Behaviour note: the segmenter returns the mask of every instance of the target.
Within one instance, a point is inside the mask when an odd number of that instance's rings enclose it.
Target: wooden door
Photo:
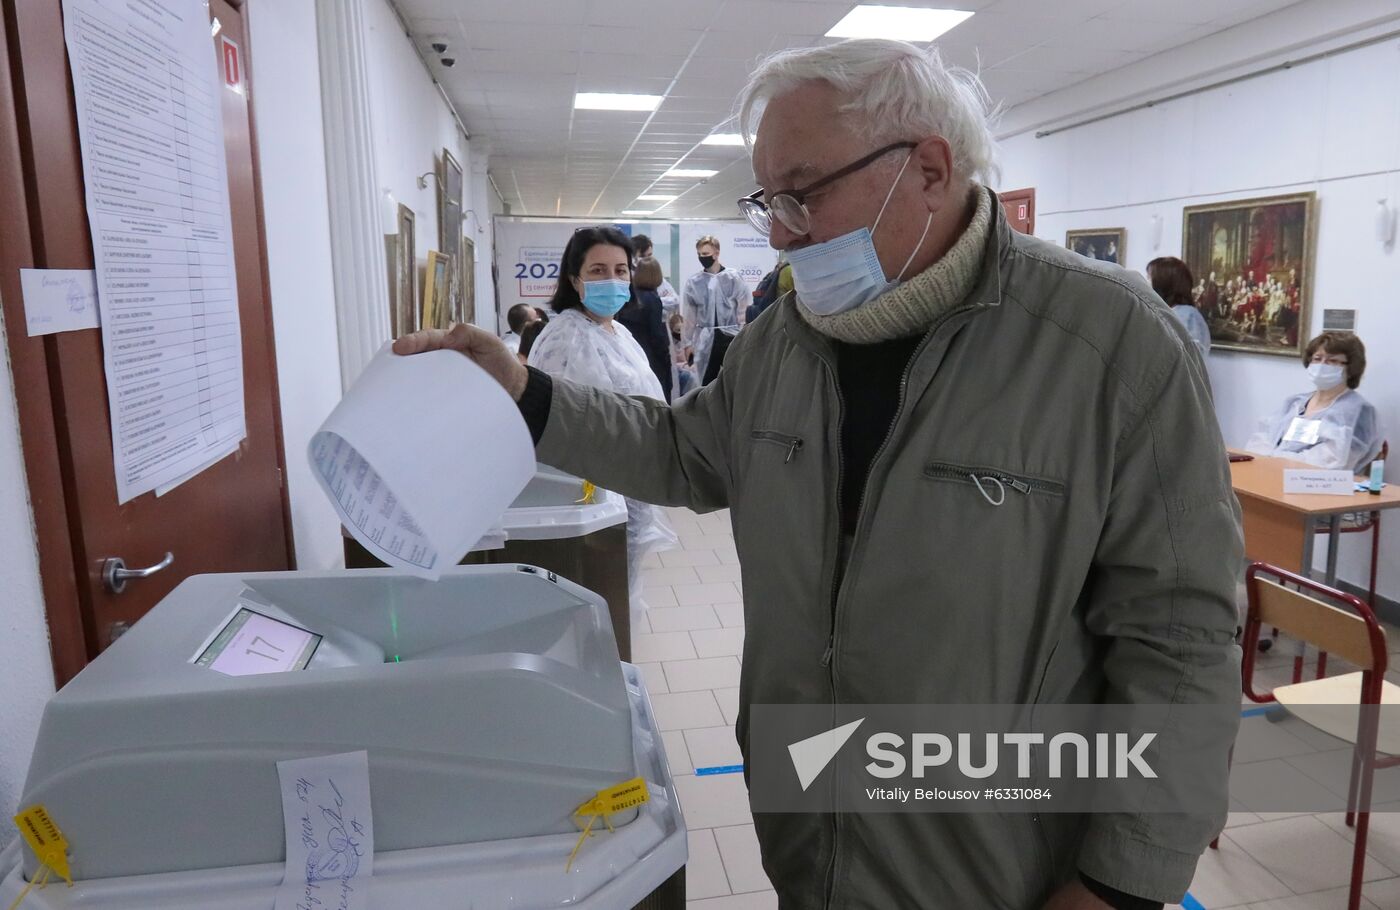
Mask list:
[[[1028,188],[998,193],[1008,220],[1013,229],[1026,234],[1034,234],[1035,204],[1035,188]]]
[[[89,330],[49,335],[42,344],[62,491],[49,491],[66,514],[77,604],[47,602],[54,636],[80,625],[81,654],[91,660],[125,625],[137,620],[184,578],[199,573],[287,569],[294,563],[284,479],[283,452],[250,97],[252,67],[242,11],[223,0],[211,0],[210,11],[221,23],[221,33],[211,39],[221,67],[230,65],[224,39],[237,44],[238,84],[221,88],[241,330],[247,436],[235,453],[161,497],[148,493],[118,506],[100,331]],[[3,0],[10,29],[8,53],[15,82],[17,133],[24,168],[25,198],[35,268],[92,269],[93,264],[74,99],[63,35],[61,0]],[[119,556],[132,569],[156,565],[167,552],[175,557],[170,567],[148,578],[129,582],[120,595],[109,590],[102,579],[105,559]],[[77,669],[58,655],[79,653],[76,643],[54,640],[56,671],[61,685]],[[41,564],[51,567],[59,562],[40,537]],[[11,354],[33,364],[33,345],[18,353],[12,337]],[[26,441],[26,458],[34,484],[33,459]],[[75,607],[81,623],[66,622]],[[31,433],[22,413],[21,435]]]

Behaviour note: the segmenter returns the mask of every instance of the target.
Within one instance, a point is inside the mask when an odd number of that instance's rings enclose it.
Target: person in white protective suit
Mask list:
[[[724,267],[719,261],[720,243],[716,237],[708,235],[697,240],[697,256],[703,269],[687,279],[682,296],[682,312],[685,322],[683,341],[688,351],[693,353],[694,373],[703,383],[717,331],[728,328],[731,333],[736,332],[752,299],[752,291],[738,271]]]
[[[665,401],[663,390],[641,346],[614,316],[632,297],[631,247],[627,237],[615,228],[602,226],[576,230],[564,251],[557,286],[550,304],[556,315],[540,333],[529,353],[530,366],[582,385]],[[628,579],[632,614],[645,609],[640,582],[642,561],[649,553],[674,547],[679,540],[659,507],[627,498]]]
[[[1289,396],[1278,410],[1262,419],[1256,432],[1245,445],[1246,450],[1258,454],[1282,457],[1330,469],[1347,469],[1358,473],[1366,471],[1381,450],[1383,438],[1375,407],[1356,391],[1365,369],[1365,348],[1359,337],[1351,333],[1325,332],[1308,343],[1302,360],[1316,389]]]

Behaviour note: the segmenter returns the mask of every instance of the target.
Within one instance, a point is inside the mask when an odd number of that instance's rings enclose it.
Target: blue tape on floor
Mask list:
[[[1182,910],[1205,910],[1204,906],[1191,895],[1187,892],[1181,903]]]
[[[744,765],[731,765],[729,766],[717,766],[702,768],[697,768],[695,772],[697,776],[705,776],[723,774],[742,773],[744,769]]]
[[[1241,714],[1241,718],[1246,718],[1274,712],[1282,709],[1282,705],[1274,704],[1243,710]]]

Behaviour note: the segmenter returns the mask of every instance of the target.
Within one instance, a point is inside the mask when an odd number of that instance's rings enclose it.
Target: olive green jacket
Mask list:
[[[1034,910],[1077,871],[1128,894],[1170,902],[1181,899],[1203,850],[1225,822],[1228,753],[1238,721],[1240,683],[1234,593],[1242,555],[1240,516],[1202,362],[1171,312],[1136,274],[1091,261],[1009,228],[998,205],[978,283],[966,301],[942,308],[904,375],[901,408],[871,470],[844,574],[838,574],[841,401],[834,344],[802,321],[789,294],[737,337],[718,380],[670,406],[556,381],[538,458],[633,498],[705,511],[729,507],[741,565],[746,624],[737,737],[748,756],[750,704],[1020,704],[1117,702],[1209,706],[1221,732],[1202,745],[1219,811],[1206,814],[931,814],[755,815],[764,864],[785,908],[996,908]],[[1001,478],[1006,497],[999,506],[971,480],[971,474]]]

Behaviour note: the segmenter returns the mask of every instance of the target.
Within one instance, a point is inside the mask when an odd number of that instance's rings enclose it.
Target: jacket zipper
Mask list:
[[[804,441],[799,437],[771,431],[752,431],[751,438],[756,441],[777,443],[787,448],[787,454],[784,460],[784,464],[790,463],[797,452],[803,448]]]
[[[985,467],[960,465],[940,462],[928,465],[925,469],[925,476],[938,480],[946,480],[967,483],[975,483],[975,479],[993,477],[1005,486],[1027,495],[1033,492],[1059,496],[1064,494],[1064,485],[1056,482],[1021,476],[1010,475],[1000,469]]]
[[[821,663],[828,668],[834,704],[836,700],[836,670],[834,662],[834,650],[839,612],[839,588],[836,583],[837,577],[847,578],[860,540],[865,517],[864,508],[870,480],[875,468],[889,443],[903,411],[908,380],[914,366],[934,336],[942,326],[959,314],[978,309],[980,304],[960,308],[949,313],[929,330],[911,355],[900,380],[899,401],[885,437],[872,459],[857,507],[857,521],[850,552],[846,554],[844,573],[839,565],[833,573],[832,586],[832,617],[830,637]],[[832,816],[832,855],[827,871],[823,908],[830,910],[834,896],[835,873],[839,855],[840,817],[837,813]],[[837,451],[838,481],[836,502],[838,506],[837,534],[837,551],[839,560],[840,548],[840,524],[839,513],[844,475],[844,468],[839,441],[840,428],[844,418],[844,408],[835,371],[828,363],[827,367],[836,389],[839,410]],[[832,776],[834,792],[837,785],[839,762]]]
[[[839,382],[835,368],[824,358],[819,357],[831,380],[837,405],[836,450],[837,478],[836,497],[837,508],[833,564],[829,595],[831,618],[828,641],[820,662],[827,669],[832,703],[832,723],[835,724],[837,698],[835,672],[832,666],[835,636],[836,604],[839,593],[838,579],[842,577],[841,564],[841,527],[839,509],[844,481],[844,460],[840,442],[841,429],[844,422],[844,403],[841,396]],[[825,873],[823,901],[823,910],[830,910],[834,887],[838,846],[838,818],[834,811],[830,817],[832,851]],[[836,775],[834,770],[829,780],[833,797],[836,792]]]

